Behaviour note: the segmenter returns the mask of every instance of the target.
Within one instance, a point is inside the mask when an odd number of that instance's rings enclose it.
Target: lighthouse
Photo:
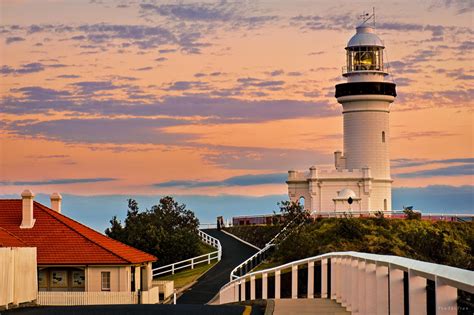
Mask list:
[[[327,170],[312,166],[307,173],[290,170],[287,181],[290,200],[304,202],[304,208],[313,213],[324,212],[340,212],[391,211],[391,193],[390,156],[389,152],[390,134],[389,122],[390,108],[396,97],[396,85],[389,80],[388,70],[384,63],[384,44],[375,31],[375,16],[371,15],[356,27],[356,32],[349,40],[346,47],[346,64],[343,68],[343,74],[347,82],[336,85],[335,97],[342,106],[343,124],[343,151],[334,151],[334,169]]]

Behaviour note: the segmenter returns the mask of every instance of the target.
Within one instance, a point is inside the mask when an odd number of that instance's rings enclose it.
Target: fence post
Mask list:
[[[298,297],[298,265],[293,265],[292,268],[292,277],[291,298],[293,299],[297,299]]]
[[[281,293],[280,286],[280,278],[281,270],[276,270],[275,273],[275,295],[274,293],[275,299],[280,299],[280,291]]]
[[[440,278],[436,277],[435,282],[435,292],[436,308],[437,314],[448,315],[456,315],[458,310],[457,303],[457,288],[444,284]]]
[[[309,261],[311,262],[308,262],[308,274],[307,285],[307,297],[308,299],[312,299],[314,296],[314,261]]]
[[[191,258],[191,269],[194,269],[194,258]]]
[[[262,276],[262,299],[267,299],[268,295],[268,287],[267,278],[268,274],[267,273],[263,273]]]
[[[390,310],[390,314],[404,314],[404,285],[403,280],[404,276],[404,272],[401,270],[389,267],[389,283],[390,287],[389,291],[390,293],[390,301],[389,306]]]
[[[426,305],[426,279],[422,277],[417,276],[409,269],[409,310],[410,314],[426,314],[427,310]]]
[[[172,269],[172,274],[176,273],[175,272],[174,268],[174,264],[171,265]]]
[[[240,301],[245,301],[245,292],[246,294],[245,290],[246,288],[245,284],[246,280],[244,279],[241,280],[240,290],[241,294],[240,299]]]
[[[359,284],[358,281],[359,271],[358,267],[359,263],[357,258],[355,258],[351,260],[350,268],[351,286],[351,291],[350,298],[351,308],[352,312],[357,313],[359,312],[359,307],[358,288]]]
[[[388,282],[389,278],[389,274],[388,267],[383,265],[376,265],[376,278],[377,300],[377,314],[385,315],[389,315],[389,301],[388,296],[389,292],[388,290],[389,284]]]
[[[365,313],[366,297],[365,299],[366,294],[365,269],[366,262],[362,260],[358,262],[358,297],[357,297],[359,302],[358,305],[358,310],[359,314],[363,314]]]
[[[365,312],[368,314],[377,314],[376,304],[373,300],[377,293],[376,282],[376,268],[375,263],[370,262],[366,262],[365,273],[365,280],[366,284],[365,291]],[[417,314],[416,312],[411,314]]]
[[[208,254],[208,264],[211,264],[211,256],[212,255]]]
[[[251,276],[250,279],[250,298],[251,300],[255,300],[256,293],[255,290],[255,276]]]
[[[328,281],[328,276],[327,278],[328,272],[328,259],[321,259],[321,298],[324,298],[331,299],[331,298],[328,293],[328,285],[327,287]]]

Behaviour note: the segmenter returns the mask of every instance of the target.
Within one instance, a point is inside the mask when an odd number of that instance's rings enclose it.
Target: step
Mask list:
[[[274,309],[274,315],[280,315],[293,314],[304,315],[308,314],[317,315],[345,315],[352,314],[343,307],[335,301],[326,299],[279,299],[274,301],[275,304]]]

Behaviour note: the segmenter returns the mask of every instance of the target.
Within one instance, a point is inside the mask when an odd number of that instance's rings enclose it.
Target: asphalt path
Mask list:
[[[230,236],[216,229],[205,229],[204,232],[216,238],[220,241],[222,248],[222,257],[221,261],[199,279],[197,283],[183,293],[177,300],[177,304],[205,304],[211,300],[219,291],[220,288],[229,281],[231,271],[238,265],[258,251],[254,248],[245,244]]]
[[[251,311],[248,307],[240,305],[178,305],[148,304],[146,305],[99,305],[77,306],[57,306],[21,308],[3,311],[0,314],[37,315],[123,315],[137,314],[144,315],[152,314],[169,315],[190,315],[188,314],[198,315],[202,314],[207,315],[238,315],[242,314],[263,315],[263,311],[257,307],[252,307]]]

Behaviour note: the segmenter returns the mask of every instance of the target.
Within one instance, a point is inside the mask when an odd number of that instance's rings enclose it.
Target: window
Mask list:
[[[387,199],[384,199],[384,210],[387,211]]]
[[[382,131],[382,142],[385,143],[385,133],[386,132]]]
[[[110,272],[101,272],[101,290],[104,291],[110,291]]]

